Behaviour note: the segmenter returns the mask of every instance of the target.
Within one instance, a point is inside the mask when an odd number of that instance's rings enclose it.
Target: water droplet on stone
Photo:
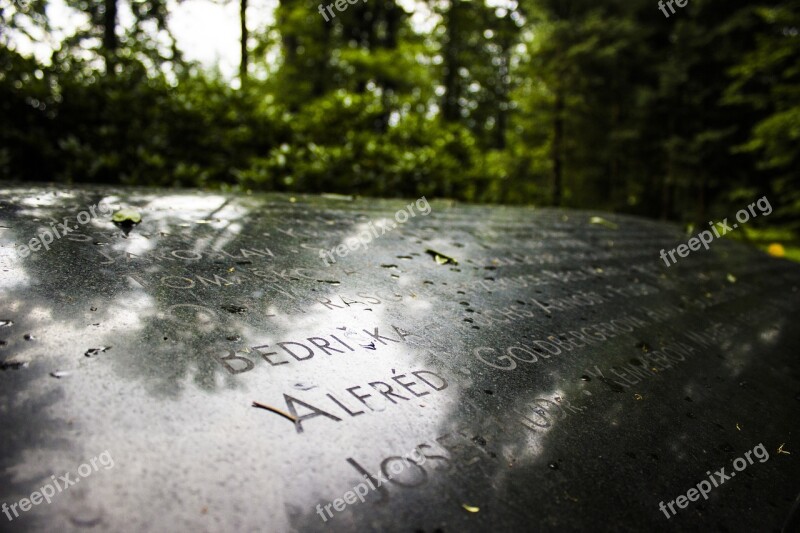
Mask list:
[[[111,349],[111,346],[106,346],[108,347],[104,347],[94,348],[90,349],[85,352],[85,356],[88,357],[93,357],[97,355],[110,349]]]

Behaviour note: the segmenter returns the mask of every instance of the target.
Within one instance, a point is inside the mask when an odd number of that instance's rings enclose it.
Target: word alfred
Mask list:
[[[371,394],[362,389],[363,385],[357,385],[346,388],[345,393],[338,398],[330,393],[326,394],[324,401],[334,405],[337,411],[342,411],[351,417],[359,416],[366,413],[356,401],[371,411],[383,410],[379,405],[377,410],[366,399],[384,397],[383,405],[397,404],[396,399],[407,401],[427,395],[431,392],[424,389],[429,388],[436,392],[443,390],[448,387],[448,383],[445,379],[431,371],[421,370],[409,373],[412,375],[401,374],[390,376],[394,384],[388,384],[389,378],[385,381],[373,381],[366,385],[379,394]],[[323,409],[284,393],[283,395],[288,411],[294,419],[295,428],[299,434],[303,432],[302,422],[317,417],[326,417],[336,422],[341,422],[341,418]],[[304,407],[306,412],[302,415],[298,413],[297,405]]]

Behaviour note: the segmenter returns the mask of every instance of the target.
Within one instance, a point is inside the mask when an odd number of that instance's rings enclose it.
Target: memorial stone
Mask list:
[[[776,531],[797,527],[796,499],[800,474],[800,329],[800,267],[723,237],[667,267],[658,254],[689,239],[679,226],[628,216],[570,210],[461,205],[446,201],[361,199],[342,196],[241,195],[163,190],[85,188],[59,191],[21,188],[0,191],[0,495],[3,531],[425,531],[689,530]],[[112,222],[112,213],[122,212],[127,224]]]

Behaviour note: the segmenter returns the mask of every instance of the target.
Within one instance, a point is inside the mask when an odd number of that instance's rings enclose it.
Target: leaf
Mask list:
[[[590,224],[600,225],[614,230],[618,229],[618,225],[614,223],[602,218],[598,216],[594,216],[589,219]]]
[[[452,264],[456,265],[458,264],[457,260],[453,258],[430,249],[426,249],[425,252],[433,257],[437,264],[443,265],[448,264]]]
[[[125,208],[118,211],[112,215],[112,222],[119,224],[130,224],[134,225],[140,223],[142,219],[140,213],[134,209],[129,208]]]

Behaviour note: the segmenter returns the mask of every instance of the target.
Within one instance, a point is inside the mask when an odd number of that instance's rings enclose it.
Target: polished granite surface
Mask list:
[[[3,531],[410,531],[690,530],[775,531],[798,525],[792,509],[800,488],[800,328],[800,267],[723,238],[666,268],[658,253],[689,239],[678,227],[637,218],[579,211],[458,205],[446,201],[353,199],[341,196],[236,195],[133,189],[16,189],[0,190],[0,501],[16,508],[0,514]],[[721,483],[673,513],[659,509],[710,478]],[[47,249],[18,248],[47,229],[53,238]],[[114,225],[110,214],[130,207],[143,220]],[[55,494],[24,512],[21,501],[36,491]],[[751,461],[739,472],[734,461],[741,457]],[[724,467],[727,480],[713,475]]]

